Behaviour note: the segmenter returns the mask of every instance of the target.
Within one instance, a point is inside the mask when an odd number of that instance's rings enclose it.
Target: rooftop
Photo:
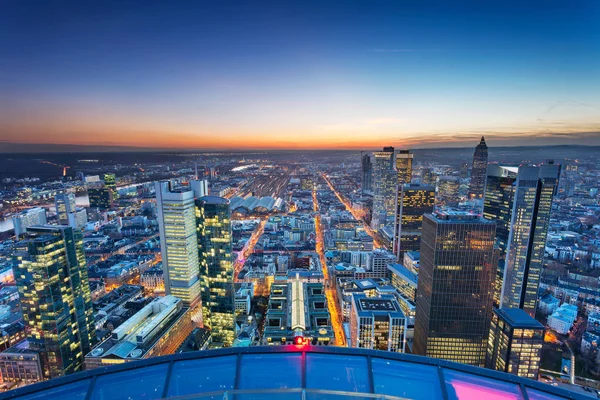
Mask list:
[[[230,399],[237,395],[249,395],[253,398],[273,398],[300,399],[304,398],[335,399],[352,398],[373,399],[489,399],[493,398],[524,399],[570,399],[581,398],[581,394],[539,382],[504,373],[436,359],[399,353],[334,347],[287,345],[283,346],[232,348],[177,354],[87,371],[29,386],[0,394],[0,399],[60,398],[61,400],[131,398],[167,398],[200,395],[204,398]],[[285,371],[285,373],[265,373],[265,371]]]
[[[508,323],[511,327],[515,328],[526,329],[544,329],[544,326],[533,318],[523,310],[518,308],[500,308],[493,311],[503,320]]]

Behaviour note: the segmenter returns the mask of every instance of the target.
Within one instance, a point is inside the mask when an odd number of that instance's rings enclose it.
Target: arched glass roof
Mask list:
[[[221,399],[402,399],[494,400],[499,399],[529,400],[582,399],[580,394],[531,380],[499,372],[431,358],[389,352],[333,347],[289,346],[233,348],[177,354],[91,370],[0,394],[0,399],[38,400],[57,399],[65,400],[160,399],[166,398]]]

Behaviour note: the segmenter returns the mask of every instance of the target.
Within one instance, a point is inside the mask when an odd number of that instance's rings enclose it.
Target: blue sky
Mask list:
[[[515,144],[600,142],[600,1],[534,1],[310,2],[209,2],[1,1],[0,30],[0,140],[13,142],[155,146],[160,147],[294,148],[337,147],[360,148],[383,144],[416,147],[444,144],[464,145],[485,134],[491,145]]]

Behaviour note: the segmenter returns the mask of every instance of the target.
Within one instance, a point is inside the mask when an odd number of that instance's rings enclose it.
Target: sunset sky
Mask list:
[[[365,148],[386,145],[418,147],[473,145],[483,133],[490,145],[600,144],[600,2],[596,0],[444,1],[343,2],[303,1],[291,6],[288,2],[178,1],[45,1],[9,0],[0,2],[0,142],[138,146],[166,148]]]

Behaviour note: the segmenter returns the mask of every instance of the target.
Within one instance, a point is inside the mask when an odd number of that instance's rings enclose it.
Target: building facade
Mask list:
[[[521,309],[514,309],[503,308],[494,310],[492,318],[488,345],[487,368],[493,369],[532,379],[537,380],[540,366],[542,348],[544,336],[544,326]]]
[[[372,193],[373,168],[372,157],[371,153],[361,154],[361,184],[363,193]]]
[[[408,150],[399,150],[396,154],[396,163],[397,179],[397,183],[398,187],[405,184],[410,184],[412,179],[412,169],[413,159],[414,155]]]
[[[397,256],[398,260],[402,260],[403,254],[409,251],[419,251],[420,246],[422,221],[424,214],[433,212],[435,204],[435,187],[431,186],[424,186],[416,184],[404,184],[399,187],[397,199],[394,235],[393,251]]]
[[[538,290],[550,218],[553,196],[559,179],[560,165],[548,164],[537,167],[531,166],[523,166],[519,167],[514,196],[507,249],[500,304],[501,308],[521,308],[534,317],[538,298]]]
[[[55,203],[58,221],[60,225],[69,225],[69,214],[76,212],[75,195],[72,193],[60,193],[55,196]]]
[[[12,218],[14,229],[17,240],[25,233],[27,228],[32,226],[39,225],[43,225],[47,223],[46,212],[45,208],[39,207],[29,209],[25,210],[14,216]]]
[[[80,371],[83,367],[83,355],[89,351],[96,340],[93,313],[82,234],[68,226],[47,225],[27,228],[25,240],[21,241],[16,256],[15,276],[20,297],[22,311],[27,330],[30,347],[39,350],[44,377],[48,379]]]
[[[485,184],[487,172],[488,154],[488,149],[483,135],[480,142],[476,147],[473,158],[471,173],[471,178],[469,192],[470,198],[479,199],[483,198],[485,189]]]
[[[487,345],[492,308],[494,275],[497,264],[497,254],[494,249],[495,231],[495,224],[471,213],[452,210],[439,210],[431,214],[425,214],[423,221],[423,235],[421,243],[420,262],[417,291],[415,327],[413,353],[479,366],[485,366]]]
[[[374,153],[373,180],[373,197],[372,228],[377,231],[382,227],[393,222],[395,214],[395,210],[397,178],[397,174],[394,168],[394,147],[386,147],[381,151]]]
[[[390,294],[383,294],[378,297],[368,297],[362,293],[357,293],[352,295],[353,299],[350,315],[350,347],[372,349],[396,352],[405,352],[407,321],[395,296]]]
[[[201,289],[204,327],[210,328],[213,342],[222,342],[225,347],[231,346],[235,338],[234,314],[234,294],[232,244],[231,215],[228,199],[214,196],[204,196],[196,200],[196,221],[198,233],[198,244],[200,267]]]
[[[496,222],[496,245],[499,250],[498,270],[496,275],[494,301],[494,307],[499,308],[506,258],[506,254],[513,212],[514,198],[518,168],[508,167],[496,165],[488,165],[487,177],[483,211],[483,217],[488,220]]]
[[[181,298],[187,306],[192,307],[198,304],[200,300],[201,284],[199,276],[199,263],[194,196],[193,190],[187,189],[175,189],[170,182],[156,182],[157,217],[159,226],[162,259],[164,275],[165,293]]]

